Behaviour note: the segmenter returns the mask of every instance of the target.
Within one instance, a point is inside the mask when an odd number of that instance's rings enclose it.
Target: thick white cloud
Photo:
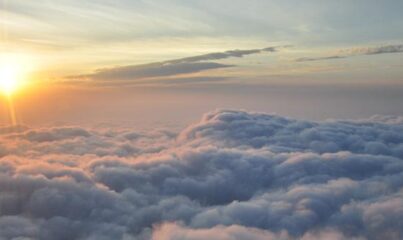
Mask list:
[[[74,127],[35,128],[5,128],[0,137],[0,239],[232,239],[401,239],[403,235],[403,126],[399,118],[377,116],[369,120],[309,122],[260,113],[222,110],[206,114],[200,122],[190,126],[178,134],[166,130],[144,131]]]

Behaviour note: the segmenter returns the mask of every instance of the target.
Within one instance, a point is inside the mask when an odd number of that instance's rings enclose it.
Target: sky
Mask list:
[[[0,240],[244,240],[366,240],[403,239],[403,0],[308,0],[26,0],[0,0]]]
[[[403,5],[400,0],[374,1],[284,1],[189,1],[103,0],[93,1],[63,0],[53,1],[1,0],[0,15],[0,38],[1,60],[14,62],[22,67],[31,86],[13,99],[22,123],[41,124],[60,122],[80,123],[98,121],[112,121],[108,116],[114,115],[114,121],[127,121],[131,119],[140,119],[135,123],[156,122],[163,118],[168,122],[188,123],[198,119],[193,116],[217,108],[239,108],[278,113],[306,119],[347,118],[368,117],[379,113],[399,116],[403,110],[397,103],[402,100],[403,18],[400,11]],[[3,103],[2,115],[6,117],[7,107]],[[149,111],[150,107],[156,109],[161,115]],[[342,103],[347,98],[353,107]],[[365,103],[372,101],[379,103],[371,106]],[[9,121],[2,116],[3,123]],[[358,109],[358,105],[367,105]],[[305,108],[305,113],[298,109]]]

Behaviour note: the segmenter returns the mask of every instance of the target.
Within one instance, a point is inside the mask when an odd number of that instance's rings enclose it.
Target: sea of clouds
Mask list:
[[[0,128],[0,240],[26,240],[30,239],[53,240],[101,240],[118,239],[191,240],[214,239],[230,240],[257,239],[273,240],[354,239],[403,239],[403,119],[378,116],[367,120],[347,121],[338,120],[318,122],[297,120],[274,115],[240,111],[218,110],[204,115],[200,121],[177,133],[167,130],[137,131],[121,128],[91,128],[73,127],[31,128],[23,126]]]

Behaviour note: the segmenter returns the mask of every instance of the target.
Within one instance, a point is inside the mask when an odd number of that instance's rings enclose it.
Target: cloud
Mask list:
[[[64,127],[60,128],[54,128],[42,130],[37,130],[27,131],[24,135],[20,136],[30,141],[44,142],[48,142],[78,137],[89,137],[90,133],[86,130],[82,128],[67,127]]]
[[[236,57],[236,58],[240,58],[249,55],[262,53],[267,52],[276,52],[280,48],[291,47],[289,46],[282,46],[280,47],[269,47],[261,49],[238,50],[228,50],[230,51],[212,53],[201,55],[173,60],[168,61],[165,63],[172,63],[170,64],[177,63],[187,63],[204,61],[217,60]]]
[[[105,80],[107,81],[98,81],[94,84],[97,86],[110,87],[123,86],[121,85],[128,86],[138,86],[142,85],[147,86],[173,86],[178,85],[176,86],[193,85],[202,84],[215,83],[219,83],[231,80],[231,77],[219,77],[197,76],[193,77],[183,76],[174,76],[170,77],[159,77],[155,79],[145,79],[141,80],[133,81],[129,79],[125,80],[111,81]],[[76,81],[77,84],[82,84],[82,81]],[[69,80],[68,83],[72,83]]]
[[[208,70],[233,67],[236,65],[231,65],[212,62],[208,61],[232,58],[240,58],[249,55],[270,52],[275,52],[281,48],[290,47],[288,46],[281,46],[279,47],[269,47],[261,49],[239,50],[233,50],[222,52],[211,53],[207,54],[190,57],[171,60],[140,65],[133,65],[99,69],[95,72],[87,75],[71,76],[67,79],[89,79],[99,81],[107,81],[142,80],[150,78],[167,77],[195,73]]]
[[[155,63],[143,65],[128,66],[97,70],[96,73],[86,76],[97,80],[131,80],[142,79],[146,78],[168,76],[172,76],[191,73],[195,73],[207,70],[223,68],[233,67],[233,65],[229,65],[209,62],[171,63],[164,63]]]
[[[360,55],[372,55],[390,53],[402,53],[403,51],[403,45],[401,44],[399,45],[389,45],[377,47],[369,48],[356,48],[351,50],[352,55],[353,54]]]
[[[0,162],[0,239],[200,239],[282,239],[288,240],[335,239],[399,239],[403,237],[403,190],[403,126],[399,118],[377,116],[371,119],[350,121],[339,120],[316,122],[299,120],[273,115],[232,110],[218,110],[204,115],[200,121],[177,133],[165,130],[141,131],[115,127],[111,129],[75,127],[29,128],[6,132],[0,136],[2,151]]]
[[[256,240],[272,240],[277,239],[282,240],[290,239],[286,234],[282,234],[286,236],[281,236],[281,234],[275,234],[268,231],[261,230],[259,229],[249,228],[237,225],[227,226],[229,227],[222,226],[218,226],[213,228],[207,229],[191,229],[178,225],[174,223],[168,223],[161,226],[160,225],[157,229],[153,234],[153,240],[177,240],[181,239],[194,240],[215,239],[228,240],[239,240],[243,239]]]
[[[23,125],[17,125],[15,126],[0,126],[0,135],[12,133],[17,132],[22,132],[28,129],[28,127]]]
[[[255,148],[269,147],[271,151],[278,152],[308,151],[318,153],[333,153],[343,151],[347,151],[355,153],[370,154],[374,155],[379,154],[399,157],[403,157],[402,147],[403,137],[398,134],[402,129],[400,122],[396,124],[385,124],[381,122],[382,120],[390,122],[388,118],[383,119],[377,115],[377,122],[371,121],[352,122],[340,121],[330,121],[319,123],[285,118],[280,116],[263,114],[258,113],[254,114],[247,114],[243,112],[235,111],[225,111],[218,114],[214,113],[206,114],[200,123],[191,126],[183,131],[179,137],[179,140],[196,144],[213,143],[219,146],[227,146],[236,147],[245,146]]]
[[[341,59],[348,58],[348,56],[344,56],[334,55],[335,56],[320,57],[314,58],[316,57],[305,57],[296,59],[297,62],[301,62],[318,61],[324,60]]]
[[[371,55],[385,54],[394,53],[402,53],[403,51],[403,45],[402,44],[398,45],[389,45],[376,47],[358,48],[353,48],[339,51],[344,55],[334,55],[322,57],[305,57],[296,59],[297,62],[320,61],[325,60],[339,59],[343,59],[352,57],[356,56]]]
[[[241,240],[245,239],[252,240],[289,240],[294,239],[285,232],[274,233],[270,231],[236,225],[226,226],[217,226],[213,228],[205,229],[190,229],[175,223],[165,223],[158,227],[153,234],[153,240],[177,240],[181,239],[192,240],[218,239],[223,240]],[[360,240],[360,238],[348,238],[341,233],[330,229],[327,230],[317,231],[307,233],[299,239],[304,240],[325,239],[334,240]]]

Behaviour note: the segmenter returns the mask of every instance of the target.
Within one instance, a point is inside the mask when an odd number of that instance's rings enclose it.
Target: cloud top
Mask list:
[[[205,114],[201,120],[177,134],[166,130],[141,131],[119,128],[112,129],[72,127],[30,128],[4,132],[0,137],[0,239],[186,239],[190,240],[209,239],[301,239],[399,239],[403,237],[403,191],[403,127],[402,122],[379,116],[372,119],[356,121],[333,121],[315,122],[292,119],[274,115],[231,110],[218,110]]]

